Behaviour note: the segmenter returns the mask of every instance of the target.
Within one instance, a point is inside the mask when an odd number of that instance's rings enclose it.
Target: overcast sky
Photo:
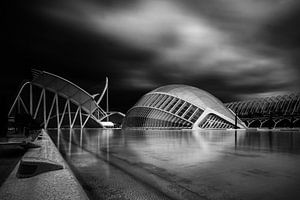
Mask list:
[[[5,52],[3,62],[6,67],[7,73],[1,73],[1,84],[7,86],[1,93],[12,95],[20,84],[23,78],[30,78],[30,69],[35,68],[48,71],[65,77],[81,86],[91,93],[101,92],[104,85],[105,76],[109,77],[110,83],[111,107],[125,112],[145,93],[163,85],[174,83],[191,85],[206,90],[225,102],[262,96],[281,94],[292,91],[299,91],[300,35],[300,3],[296,0],[159,0],[54,0],[48,1],[44,0],[34,1],[9,1],[1,6],[1,12],[4,28],[3,38]]]

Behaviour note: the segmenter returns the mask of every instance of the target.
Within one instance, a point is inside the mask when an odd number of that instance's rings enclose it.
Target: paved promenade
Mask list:
[[[42,147],[29,149],[3,184],[0,189],[0,200],[17,200],[21,199],[40,200],[49,200],[56,199],[54,200],[73,199],[88,199],[84,191],[53,143],[48,135],[43,130],[41,134],[34,143]]]

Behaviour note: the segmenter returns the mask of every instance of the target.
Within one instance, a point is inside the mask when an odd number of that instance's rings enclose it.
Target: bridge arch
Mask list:
[[[291,127],[292,125],[292,123],[290,119],[282,119],[275,124],[275,128],[276,128]]]
[[[298,119],[294,121],[293,124],[294,127],[300,127],[300,119]]]
[[[271,128],[275,127],[275,121],[271,119],[270,119],[263,121],[261,124],[260,128]]]
[[[261,121],[257,119],[258,120],[253,120],[253,121],[249,123],[248,127],[251,128],[260,127],[261,125]]]

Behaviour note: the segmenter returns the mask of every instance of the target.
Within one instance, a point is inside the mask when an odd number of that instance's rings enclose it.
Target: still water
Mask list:
[[[221,199],[300,199],[300,132],[294,131],[189,131],[129,131],[94,129],[65,129],[47,131],[91,199]]]

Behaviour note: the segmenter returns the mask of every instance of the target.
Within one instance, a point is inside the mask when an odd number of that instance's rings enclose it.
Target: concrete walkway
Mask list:
[[[62,157],[46,132],[43,131],[34,143],[41,146],[38,148],[33,148],[28,150],[4,183],[3,184],[0,189],[0,200],[17,200],[21,199],[40,200],[48,200],[53,199],[57,200],[70,199],[75,200],[84,199],[88,199],[88,198],[81,186],[75,177]]]

